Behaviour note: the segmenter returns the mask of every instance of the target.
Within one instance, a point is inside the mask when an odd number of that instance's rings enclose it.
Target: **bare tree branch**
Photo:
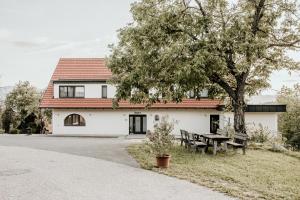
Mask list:
[[[269,45],[268,48],[277,47],[287,47],[300,48],[300,39],[287,43],[283,42],[279,43],[274,43]]]
[[[199,0],[195,0],[195,1],[197,4],[199,8],[199,9],[201,12],[204,18],[205,17],[207,16],[206,13],[203,8],[202,4]]]
[[[235,98],[236,96],[235,92],[234,91],[230,85],[221,77],[216,73],[214,73],[210,76],[208,76],[209,80],[213,82],[213,83],[217,83],[220,86],[228,93],[231,98]]]
[[[251,28],[252,30],[252,34],[255,35],[256,35],[256,34],[259,29],[259,24],[261,19],[262,19],[264,12],[265,0],[260,0],[258,5],[254,6],[256,7],[256,11],[255,11],[253,23]]]

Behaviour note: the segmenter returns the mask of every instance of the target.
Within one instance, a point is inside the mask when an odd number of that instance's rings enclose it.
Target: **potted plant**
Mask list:
[[[162,117],[161,122],[154,127],[154,131],[152,132],[148,132],[147,136],[149,140],[148,139],[147,144],[150,149],[150,151],[156,155],[157,167],[162,168],[168,168],[169,166],[171,156],[170,153],[170,149],[173,147],[174,137],[171,133],[174,127],[173,125],[174,124],[167,121],[167,117]]]

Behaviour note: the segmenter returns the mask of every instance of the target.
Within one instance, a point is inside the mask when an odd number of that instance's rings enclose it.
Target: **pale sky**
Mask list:
[[[124,27],[127,23],[131,22],[130,5],[135,0],[25,0],[0,0],[0,86],[10,86],[15,84],[20,80],[24,81],[28,80],[35,86],[41,89],[46,87],[60,57],[106,57],[109,53],[108,44],[116,43],[117,39],[117,29]],[[300,81],[300,73],[294,73],[290,76],[287,72],[281,71],[273,74],[270,79],[273,89],[278,90],[282,85],[286,85],[290,86]],[[300,52],[291,55],[300,61]],[[268,93],[274,93],[271,89]]]

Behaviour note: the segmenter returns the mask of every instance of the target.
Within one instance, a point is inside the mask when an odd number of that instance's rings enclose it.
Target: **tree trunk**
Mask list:
[[[236,133],[240,133],[247,134],[246,132],[245,117],[245,113],[246,105],[244,99],[244,94],[242,93],[238,94],[236,94],[236,98],[232,100],[234,101],[232,103],[234,114],[234,128]]]

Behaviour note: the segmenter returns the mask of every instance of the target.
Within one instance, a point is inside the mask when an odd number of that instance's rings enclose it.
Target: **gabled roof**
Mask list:
[[[61,58],[53,74],[51,79],[52,81],[65,80],[105,80],[110,79],[112,75],[111,71],[107,68],[105,63],[105,59],[99,58]]]
[[[111,71],[107,68],[105,64],[105,60],[100,58],[63,58],[59,60],[59,61],[50,81],[49,85],[44,93],[42,100],[40,104],[40,108],[89,108],[108,109],[112,109],[113,103],[112,99],[88,98],[63,98],[59,99],[57,98],[53,98],[54,89],[53,82],[58,81],[91,81],[104,81],[110,79],[112,75]],[[217,109],[220,104],[220,100],[203,99],[199,100],[193,99],[187,99],[179,103],[157,103],[151,106],[151,108],[155,108],[190,109]],[[141,104],[132,104],[127,101],[122,101],[118,104],[120,109],[129,109],[133,108],[138,109],[143,109],[147,105]]]

